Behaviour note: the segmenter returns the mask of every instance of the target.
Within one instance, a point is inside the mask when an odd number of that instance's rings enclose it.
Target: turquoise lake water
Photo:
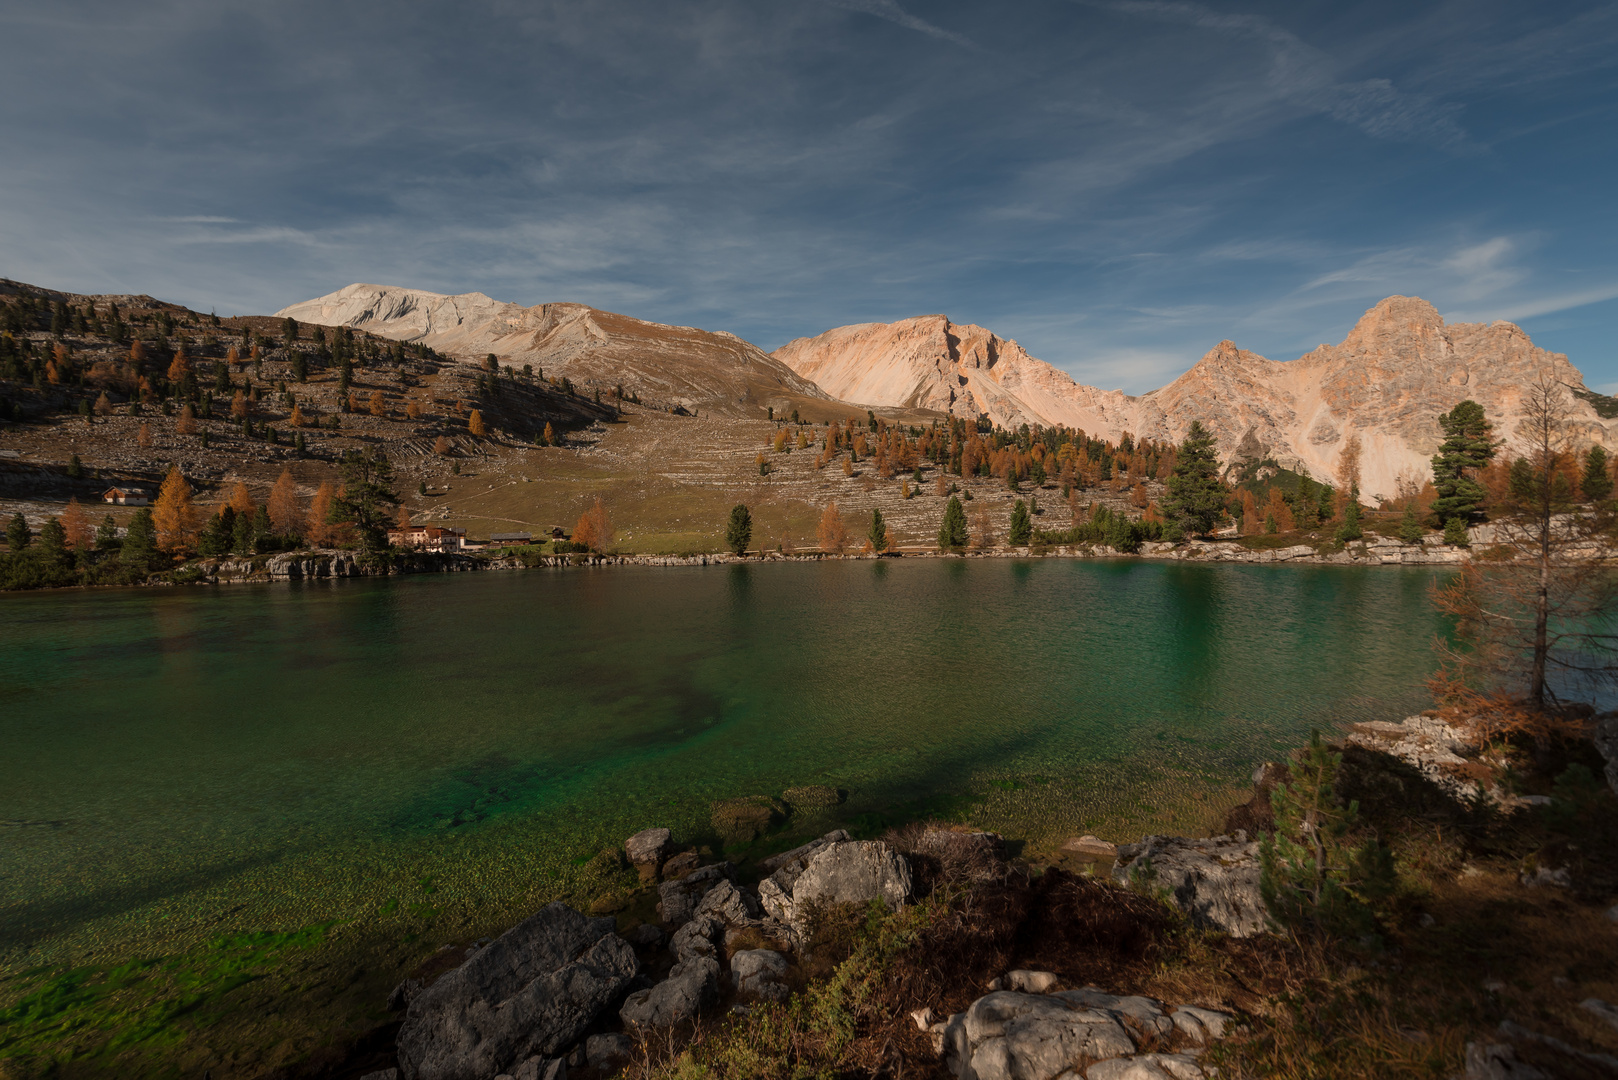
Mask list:
[[[518,904],[554,873],[645,825],[668,824],[687,839],[710,843],[710,802],[814,783],[848,790],[841,816],[871,827],[937,806],[1030,838],[1185,824],[1196,793],[1238,788],[1254,765],[1306,740],[1309,728],[1401,717],[1423,707],[1431,638],[1444,628],[1426,602],[1432,572],[1393,568],[1194,566],[1128,561],[908,560],[692,568],[616,568],[436,576],[325,584],[10,595],[0,608],[0,964],[187,939],[210,928],[353,917],[425,891],[438,903]]]

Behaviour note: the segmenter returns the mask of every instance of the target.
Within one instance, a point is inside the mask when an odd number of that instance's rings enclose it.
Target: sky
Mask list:
[[[1092,385],[1138,393],[1169,382],[1223,338],[1281,361],[1342,338],[1365,310],[1387,294],[1424,296],[1452,321],[1514,320],[1541,346],[1568,354],[1592,387],[1618,393],[1618,6],[1610,2],[1195,3],[1178,0],[1004,0],[994,4],[875,0],[458,0],[454,3],[6,0],[0,17],[0,276],[67,291],[144,293],[220,314],[267,313],[360,280],[523,302],[578,301],[656,321],[731,331],[767,349],[835,326],[936,313],[985,326]]]

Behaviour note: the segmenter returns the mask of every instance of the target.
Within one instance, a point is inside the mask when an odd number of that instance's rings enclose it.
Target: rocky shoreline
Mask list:
[[[1193,927],[1232,939],[1270,939],[1276,930],[1261,891],[1260,844],[1241,824],[1261,829],[1271,790],[1290,779],[1289,765],[1269,763],[1256,770],[1252,801],[1231,811],[1224,836],[1153,836],[1119,847],[1089,835],[1070,840],[1061,849],[1090,863],[1082,877],[1029,869],[997,834],[935,824],[891,832],[882,840],[859,840],[838,829],[746,868],[676,845],[669,828],[648,828],[627,839],[614,857],[657,890],[656,920],[593,918],[556,901],[497,938],[482,940],[394,990],[388,1008],[402,1013],[395,1064],[366,1074],[361,1080],[589,1080],[628,1072],[638,1077],[703,1035],[703,1016],[746,1017],[808,992],[830,912],[916,911],[1016,879],[1104,903],[1097,888],[1142,905],[1135,917],[1149,919],[1156,903],[1171,906]],[[1174,1001],[1069,981],[1060,974],[1062,945],[1040,939],[1029,945],[1034,958],[1046,947],[1055,971],[1028,965],[1005,970],[975,987],[965,1007],[939,1011],[923,1005],[905,1018],[930,1047],[935,1068],[957,1080],[1201,1080],[1223,1074],[1209,1059],[1210,1051],[1254,1021],[1234,1001],[1196,994]],[[1547,797],[1523,798],[1481,781],[1478,766],[1489,750],[1431,712],[1396,723],[1361,723],[1341,742],[1345,750],[1372,757],[1459,806],[1491,803],[1505,815],[1551,803]],[[1588,1052],[1508,1018],[1490,1036],[1466,1044],[1464,1080],[1534,1080],[1549,1075],[1524,1061],[1561,1060],[1577,1070],[1618,1070],[1618,1056]],[[1566,871],[1523,880],[1528,887],[1568,888]],[[1598,1017],[1618,1009],[1593,997],[1580,1006]],[[1618,790],[1617,759],[1609,764],[1610,783]]]

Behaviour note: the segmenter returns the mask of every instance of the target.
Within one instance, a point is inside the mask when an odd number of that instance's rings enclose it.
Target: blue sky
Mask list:
[[[7,1],[0,12],[0,275],[79,292],[145,292],[219,313],[265,312],[362,280],[535,303],[570,299],[655,320],[731,330],[766,348],[837,325],[938,312],[987,326],[1090,384],[1139,392],[1169,381],[1223,337],[1280,360],[1340,339],[1363,311],[1386,294],[1423,295],[1451,319],[1519,321],[1541,345],[1568,353],[1593,386],[1618,389],[1618,6],[1610,3],[1191,3],[1155,0],[922,3],[915,0],[365,3]]]

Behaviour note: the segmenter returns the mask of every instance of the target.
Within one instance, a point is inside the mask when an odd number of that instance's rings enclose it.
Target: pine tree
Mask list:
[[[33,534],[23,514],[19,511],[13,515],[8,524],[6,534],[9,549],[13,554],[24,550],[30,545]]]
[[[873,550],[879,553],[888,549],[888,531],[880,509],[874,509],[872,513],[872,522],[868,534],[868,539]]]
[[[744,554],[750,543],[752,534],[752,521],[749,508],[743,504],[737,504],[731,511],[727,525],[725,540],[727,548],[735,555],[740,556]]]
[[[1012,508],[1009,528],[1008,541],[1012,547],[1024,547],[1030,544],[1032,537],[1032,519],[1025,501],[1018,499]]]
[[[1439,416],[1438,423],[1445,437],[1432,461],[1433,480],[1439,496],[1433,505],[1434,514],[1447,526],[1451,519],[1460,518],[1463,527],[1481,516],[1481,507],[1487,495],[1486,489],[1475,479],[1476,474],[1493,458],[1499,444],[1491,438],[1492,428],[1480,404],[1467,399],[1458,404],[1448,413]]]
[[[1195,535],[1209,535],[1224,512],[1226,495],[1224,485],[1220,480],[1214,436],[1204,428],[1200,421],[1193,421],[1181,446],[1173,469],[1167,482],[1168,494],[1164,509],[1188,533]]]
[[[126,531],[120,558],[121,562],[132,569],[142,572],[149,572],[158,560],[158,551],[153,512],[151,508],[141,508],[134,514]]]
[[[962,551],[967,546],[968,540],[966,516],[959,497],[952,495],[947,503],[938,538],[938,545],[941,550]]]
[[[59,519],[54,517],[47,519],[41,529],[39,536],[39,553],[48,563],[61,564],[67,560],[68,554],[65,531]]]
[[[1358,824],[1358,803],[1343,806],[1333,787],[1342,758],[1325,747],[1317,729],[1302,760],[1292,768],[1292,781],[1278,786],[1271,794],[1276,829],[1260,842],[1260,892],[1271,915],[1282,926],[1294,929],[1315,929],[1331,934],[1363,934],[1374,929],[1376,919],[1371,906],[1391,896],[1396,883],[1391,853],[1373,838],[1356,847],[1348,846],[1348,837]]]
[[[1606,503],[1612,496],[1613,482],[1608,465],[1608,457],[1601,445],[1592,445],[1586,455],[1580,487],[1585,499],[1594,504]]]
[[[392,488],[392,466],[385,454],[372,448],[346,453],[339,468],[343,479],[343,490],[334,504],[337,513],[356,527],[362,549],[372,554],[386,548],[385,532],[391,509],[399,504],[399,498]]]
[[[1401,521],[1399,531],[1400,539],[1407,545],[1420,543],[1424,535],[1424,531],[1418,518],[1414,499],[1409,499],[1406,504]]]
[[[1358,499],[1358,487],[1351,489],[1344,507],[1344,519],[1336,534],[1338,541],[1347,542],[1361,539],[1363,535],[1361,524],[1361,511]]]
[[[119,546],[118,527],[114,518],[111,514],[107,514],[95,533],[95,549],[100,550],[109,550]]]

